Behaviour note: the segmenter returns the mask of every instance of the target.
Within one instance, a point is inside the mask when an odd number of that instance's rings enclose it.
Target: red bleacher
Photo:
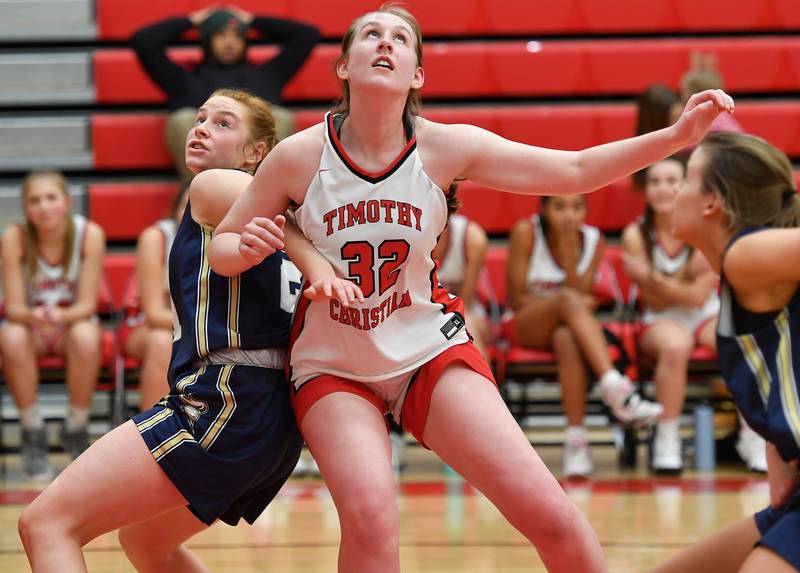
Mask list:
[[[650,0],[646,2],[639,0],[512,0],[498,4],[492,0],[408,0],[406,4],[418,18],[425,33],[430,36],[466,36],[615,33],[725,31],[794,30],[800,28],[800,14],[795,0],[750,0],[733,4],[725,0]],[[139,27],[161,18],[183,15],[206,6],[219,4],[211,0],[172,0],[168,2],[153,2],[149,0],[96,0],[98,36],[103,40],[125,40]],[[243,9],[306,21],[319,27],[326,37],[341,37],[352,20],[359,15],[376,8],[380,3],[369,0],[276,0],[266,4],[257,0],[239,0],[236,4]]]
[[[173,201],[179,189],[179,185],[175,183],[104,183],[89,185],[88,192],[89,217],[101,225],[108,240],[135,240],[144,228],[167,216]]]
[[[490,130],[510,139],[536,145],[561,149],[579,149],[631,136],[634,132],[635,108],[632,104],[583,105],[527,105],[496,107],[488,106],[429,106],[424,109],[425,118],[444,123],[470,123]],[[95,169],[121,169],[170,168],[171,161],[164,142],[164,124],[167,117],[162,113],[127,113],[123,114],[95,114],[91,119],[91,128]],[[737,105],[736,117],[748,132],[763,137],[792,156],[800,156],[800,102],[775,99],[774,101],[746,102]],[[324,110],[304,110],[297,113],[298,128],[302,129],[321,121]]]
[[[689,65],[691,52],[716,53],[720,71],[725,79],[727,88],[734,93],[796,91],[800,88],[800,38],[786,37],[735,39],[690,39],[587,41],[427,43],[425,60],[426,82],[423,93],[426,98],[449,97],[475,98],[565,95],[637,94],[653,83],[664,83],[676,88]],[[97,102],[107,104],[164,102],[164,96],[145,74],[132,50],[107,49],[94,51],[94,76]],[[339,94],[339,86],[332,71],[339,50],[338,46],[324,45],[316,49],[309,60],[284,91],[284,100],[335,100]],[[197,64],[202,56],[198,48],[171,49],[170,57],[180,64],[190,67]],[[262,62],[273,56],[276,50],[271,47],[257,47],[251,50],[253,62]]]

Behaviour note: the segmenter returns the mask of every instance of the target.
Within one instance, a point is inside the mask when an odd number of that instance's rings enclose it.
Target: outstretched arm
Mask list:
[[[465,163],[459,170],[466,178],[495,189],[526,194],[565,195],[590,192],[622,178],[680,150],[700,140],[719,113],[733,111],[733,100],[721,90],[709,90],[692,96],[679,120],[670,127],[640,136],[596,146],[575,152],[546,149],[510,141],[488,131],[468,125],[453,126],[452,137],[448,144],[451,149],[462,149]]]

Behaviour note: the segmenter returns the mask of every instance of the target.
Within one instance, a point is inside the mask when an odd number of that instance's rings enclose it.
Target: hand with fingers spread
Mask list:
[[[693,145],[700,141],[719,114],[725,112],[733,114],[735,108],[733,99],[722,90],[712,89],[695,94],[689,99],[681,115],[675,124],[679,139],[687,141],[687,145]]]
[[[363,303],[365,299],[361,290],[356,284],[349,280],[343,278],[333,277],[319,280],[310,285],[304,292],[304,295],[312,301],[320,301],[333,298],[337,299],[342,306],[349,307],[357,301]]]
[[[286,220],[283,215],[278,215],[274,220],[264,217],[254,217],[242,230],[239,243],[239,253],[252,266],[259,264],[269,256],[284,248],[284,228]]]

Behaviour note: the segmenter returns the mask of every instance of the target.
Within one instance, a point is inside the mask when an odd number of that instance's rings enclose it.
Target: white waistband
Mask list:
[[[206,357],[194,364],[195,368],[202,365],[225,364],[245,365],[276,369],[283,369],[286,364],[286,350],[279,348],[272,348],[248,350],[231,348],[226,348],[213,351]]]

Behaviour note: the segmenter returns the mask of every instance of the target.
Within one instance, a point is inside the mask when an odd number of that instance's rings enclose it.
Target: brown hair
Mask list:
[[[403,20],[410,26],[414,36],[414,41],[418,67],[423,65],[423,40],[420,25],[412,13],[395,2],[386,2],[376,10],[363,15],[353,21],[344,35],[341,46],[341,52],[334,64],[334,68],[346,60],[358,29],[363,21],[368,15],[376,13],[384,13],[396,16]],[[404,109],[403,120],[404,125],[413,125],[415,117],[419,115],[421,110],[421,96],[418,89],[410,89]],[[334,113],[348,113],[350,108],[350,89],[348,80],[341,80],[341,96],[334,109]]]
[[[646,202],[643,216],[638,223],[641,234],[645,244],[646,256],[652,263],[652,252],[656,242],[654,222],[655,222],[655,213],[651,205]],[[674,155],[659,161],[642,171],[644,183],[642,190],[646,190],[648,172],[653,165],[667,161],[673,161],[679,163],[682,168],[684,177],[686,173],[686,161],[682,155]],[[689,252],[690,258],[693,251],[693,247],[689,246]]]
[[[716,67],[717,59],[715,54],[711,53],[705,53],[695,52],[691,54],[691,67],[682,77],[680,82],[682,98],[687,99],[697,93],[710,89],[724,89],[724,82],[722,77]]]
[[[463,203],[460,198],[457,197],[458,184],[454,182],[451,182],[447,189],[445,193],[447,204],[448,218],[459,210]]]
[[[670,88],[662,84],[652,84],[637,99],[637,120],[636,135],[641,135],[667,127],[671,122],[671,110],[680,100],[678,94]],[[646,168],[633,174],[633,182],[636,189],[644,189],[646,182]]]
[[[784,227],[800,227],[800,198],[797,194],[797,186],[791,163],[785,154],[761,138],[747,134],[727,132],[718,132],[707,136],[699,146],[707,155],[702,178],[704,192],[718,194],[729,217],[729,228],[735,231],[751,226]]]
[[[271,112],[270,104],[261,98],[244,89],[222,88],[214,91],[209,97],[227,97],[245,106],[249,112],[248,122],[250,126],[251,144],[266,143],[268,153],[277,143],[274,118]]]
[[[23,231],[23,240],[27,272],[30,281],[38,269],[39,260],[38,233],[36,228],[26,216]],[[52,170],[33,170],[25,178],[22,185],[22,191],[23,211],[27,201],[28,193],[34,181],[38,179],[50,179],[63,193],[69,199],[68,183],[60,171]],[[66,223],[65,249],[62,259],[62,277],[65,276],[70,265],[73,254],[73,244],[76,231],[74,220],[71,215],[67,212]]]

